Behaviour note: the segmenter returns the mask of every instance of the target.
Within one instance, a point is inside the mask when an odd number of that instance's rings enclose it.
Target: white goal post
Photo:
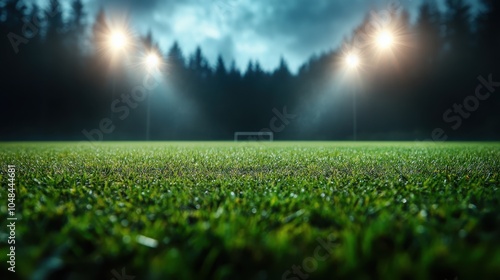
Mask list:
[[[270,132],[235,132],[234,135],[234,141],[236,142],[240,141],[239,139],[241,136],[245,136],[246,138],[241,140],[243,141],[263,141],[267,140],[271,142],[274,140],[274,133],[269,131]]]

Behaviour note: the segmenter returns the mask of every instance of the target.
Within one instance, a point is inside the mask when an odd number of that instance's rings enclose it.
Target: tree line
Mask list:
[[[423,1],[415,21],[411,21],[409,13],[400,7],[391,7],[383,18],[375,12],[367,15],[364,20],[339,47],[314,55],[301,66],[297,73],[291,73],[285,58],[281,58],[279,66],[271,71],[264,71],[258,61],[250,61],[244,70],[238,69],[234,61],[225,61],[220,55],[214,65],[210,64],[200,46],[191,54],[185,54],[177,42],[166,50],[160,50],[151,31],[138,36],[138,53],[154,51],[163,57],[165,67],[160,77],[155,77],[157,84],[146,92],[147,96],[134,103],[125,98],[144,82],[145,76],[133,57],[124,58],[127,63],[110,63],[109,54],[103,52],[102,45],[111,28],[111,20],[103,9],[95,16],[89,15],[81,0],[72,1],[70,10],[63,10],[58,0],[51,1],[46,8],[19,0],[7,0],[0,3],[0,52],[2,81],[0,85],[1,105],[0,140],[69,140],[88,139],[85,130],[95,139],[112,140],[170,140],[177,139],[230,140],[236,131],[273,131],[276,139],[347,140],[353,136],[353,98],[355,93],[358,138],[367,140],[384,139],[429,139],[437,141],[460,139],[500,139],[499,89],[500,1],[482,0],[481,12],[473,14],[469,3],[464,0],[446,0],[446,10],[439,10],[435,1]],[[390,28],[396,44],[389,50],[378,50],[369,44],[372,37],[379,27]],[[354,49],[363,61],[358,71],[347,73],[344,57]],[[104,133],[100,127],[103,119],[110,120]]]

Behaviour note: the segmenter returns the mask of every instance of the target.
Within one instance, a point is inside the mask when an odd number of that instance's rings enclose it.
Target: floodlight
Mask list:
[[[349,68],[356,68],[358,67],[360,63],[360,59],[359,58],[356,54],[352,53],[351,53],[346,56],[346,63]]]
[[[128,41],[127,36],[121,31],[115,31],[111,33],[109,39],[109,44],[110,48],[114,51],[120,51],[126,48]]]
[[[390,48],[393,45],[394,41],[394,36],[388,31],[384,31],[380,33],[377,38],[377,43],[378,47],[382,49],[386,49]]]
[[[160,57],[154,52],[152,52],[148,54],[145,59],[145,64],[148,70],[154,70],[158,69],[159,66],[161,61],[160,62]]]

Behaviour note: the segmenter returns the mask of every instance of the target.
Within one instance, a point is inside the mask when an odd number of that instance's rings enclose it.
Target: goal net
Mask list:
[[[236,142],[241,141],[239,142],[246,141],[271,141],[271,143],[274,139],[274,135],[273,132],[235,132],[234,135],[234,141]]]

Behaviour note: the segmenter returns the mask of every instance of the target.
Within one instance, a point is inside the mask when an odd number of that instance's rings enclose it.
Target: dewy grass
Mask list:
[[[189,142],[143,143],[6,143],[0,144],[0,183],[7,186],[7,164],[17,165],[16,274],[9,274],[5,268],[8,246],[0,246],[1,279],[111,279],[124,274],[141,279],[469,279],[494,279],[500,276],[500,145],[495,143],[450,143],[444,144],[287,142],[275,143]],[[7,221],[7,191],[1,191],[0,220]],[[2,243],[8,235],[2,225]]]

